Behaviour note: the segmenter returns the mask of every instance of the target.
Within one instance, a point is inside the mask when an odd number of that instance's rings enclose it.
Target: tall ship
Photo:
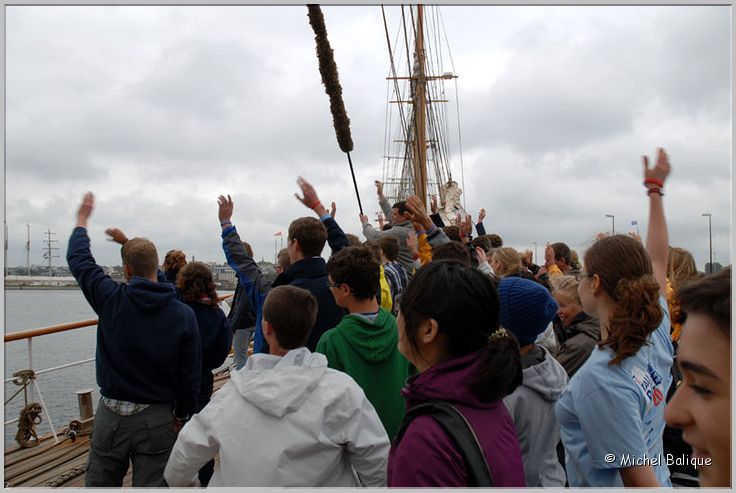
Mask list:
[[[436,6],[413,5],[402,6],[393,35],[390,31],[386,11],[382,8],[390,65],[389,74],[386,78],[388,87],[382,178],[384,193],[390,203],[405,199],[410,195],[417,195],[428,208],[432,200],[436,200],[438,212],[446,224],[455,224],[457,214],[466,215],[463,194],[464,184],[457,79],[440,8]]]

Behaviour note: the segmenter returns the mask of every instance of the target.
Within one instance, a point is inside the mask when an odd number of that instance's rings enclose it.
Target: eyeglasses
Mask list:
[[[344,284],[345,283],[337,283],[327,282],[326,286],[329,288],[335,288]]]

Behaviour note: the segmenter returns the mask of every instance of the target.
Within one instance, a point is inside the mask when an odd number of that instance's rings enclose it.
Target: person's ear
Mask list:
[[[596,274],[594,274],[590,279],[590,285],[593,295],[595,296],[599,294],[602,288],[602,283],[600,277]]]
[[[431,344],[436,341],[439,335],[439,328],[436,320],[430,318],[424,322],[420,328],[419,334],[419,338],[423,344],[427,345]]]
[[[270,323],[266,320],[262,319],[261,323],[264,335],[264,337],[266,336],[270,338],[273,334],[273,328]]]
[[[132,271],[130,267],[126,264],[124,262],[123,267],[124,276],[127,278],[125,279],[130,279],[132,276]]]

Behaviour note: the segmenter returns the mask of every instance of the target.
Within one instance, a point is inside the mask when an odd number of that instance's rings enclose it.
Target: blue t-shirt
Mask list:
[[[671,486],[662,440],[664,425],[665,399],[672,380],[670,372],[673,360],[673,348],[669,334],[670,322],[666,299],[660,296],[659,301],[664,313],[662,323],[648,338],[649,343],[641,347],[637,353],[615,365],[608,365],[614,354],[609,347],[602,349],[596,346],[589,358],[573,377],[555,407],[562,439],[565,448],[567,477],[571,487],[601,487],[624,486],[618,469],[631,466],[652,465],[661,486]]]

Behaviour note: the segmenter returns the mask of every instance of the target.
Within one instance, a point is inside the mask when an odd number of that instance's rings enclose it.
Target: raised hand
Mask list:
[[[317,215],[321,217],[328,213],[320,201],[314,188],[311,184],[301,177],[298,177],[297,183],[300,187],[304,196],[302,197],[295,193],[294,196],[307,207],[313,210]]]
[[[645,185],[649,188],[661,188],[670,172],[670,165],[668,156],[663,148],[658,148],[656,162],[653,168],[649,168],[649,160],[647,156],[642,156],[643,160]]]
[[[385,224],[385,222],[383,214],[379,212],[378,214],[377,212],[377,218],[379,227],[382,231]]]
[[[377,195],[380,197],[378,198],[383,197],[383,184],[380,180],[376,180],[375,179],[374,184],[376,187]]]
[[[479,263],[488,263],[488,259],[486,254],[484,250],[479,246],[477,246],[476,248],[475,246],[475,250]]]
[[[332,217],[334,219],[336,215],[336,209],[337,211],[336,203],[333,201],[331,204],[331,209],[330,214]]]
[[[414,255],[418,254],[418,240],[415,231],[411,231],[408,233],[407,240],[407,246],[411,253]]]
[[[221,223],[230,221],[233,213],[234,205],[230,195],[228,193],[227,197],[220,195],[218,198],[218,216]]]
[[[596,236],[596,241],[602,240],[603,239],[609,236],[608,233],[604,232],[599,232]]]
[[[478,223],[483,223],[484,220],[486,216],[486,212],[484,208],[481,208],[478,215]]]
[[[106,234],[109,235],[108,241],[113,241],[121,245],[125,244],[128,240],[127,236],[118,228],[107,228],[105,231]]]
[[[411,220],[420,224],[425,231],[431,228],[433,224],[426,212],[425,206],[422,202],[415,194],[407,198],[406,203],[407,208],[411,214]]]
[[[367,224],[370,221],[367,215],[361,214],[359,214],[359,216],[360,220],[363,225]]]
[[[92,192],[86,192],[81,203],[77,213],[78,225],[86,227],[86,223],[92,212],[94,208],[94,196]]]
[[[463,233],[464,233],[466,237],[468,237],[473,234],[472,233],[473,225],[472,216],[467,214],[464,222],[463,225]]]
[[[308,208],[313,209],[320,201],[314,188],[311,184],[301,177],[298,177],[297,182],[301,189],[304,197],[300,197],[299,195],[295,193],[294,196],[302,203]]]
[[[642,240],[639,234],[635,232],[629,232],[628,235],[633,239],[639,242],[640,243],[642,243]]]
[[[436,214],[438,211],[437,195],[431,195],[430,202],[430,207],[432,214]]]

